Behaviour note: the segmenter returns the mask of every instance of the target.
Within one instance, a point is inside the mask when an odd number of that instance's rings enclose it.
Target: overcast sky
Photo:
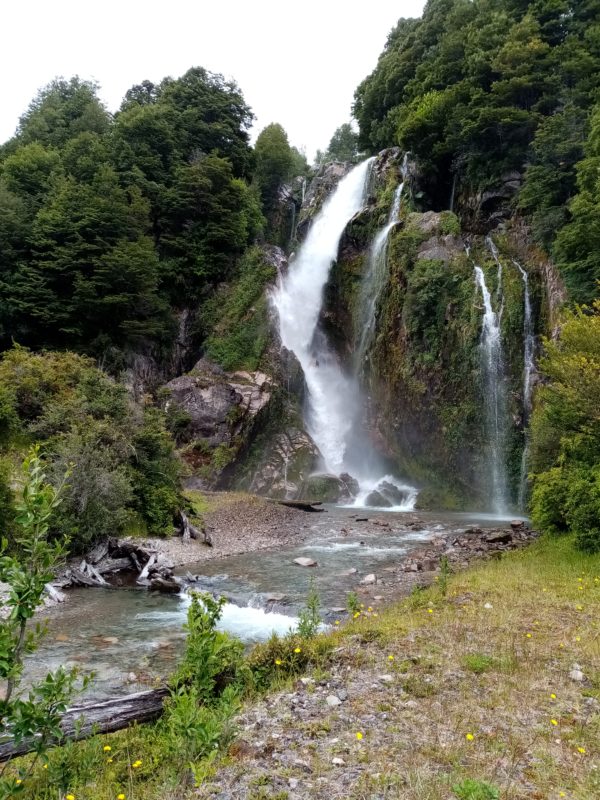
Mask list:
[[[392,25],[402,16],[419,16],[425,3],[421,0],[301,0],[297,3],[281,0],[104,0],[5,0],[3,7],[3,31],[0,64],[2,78],[0,142],[13,135],[18,119],[39,88],[57,76],[91,78],[100,84],[100,95],[110,112],[117,109],[127,88],[146,79],[156,82],[168,75],[177,77],[193,66],[201,66],[236,80],[257,118],[253,134],[274,120],[284,126],[292,144],[305,148],[310,159],[317,148],[325,148],[335,128],[349,119],[354,88],[374,68]]]

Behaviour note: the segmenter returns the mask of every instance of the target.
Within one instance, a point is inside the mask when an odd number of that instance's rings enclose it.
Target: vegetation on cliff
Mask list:
[[[429,0],[421,19],[401,19],[391,33],[376,69],[356,90],[354,111],[360,126],[360,145],[370,151],[397,144],[417,157],[424,174],[426,199],[434,208],[447,208],[454,179],[458,180],[460,192],[471,195],[496,184],[515,171],[525,178],[516,202],[531,217],[538,240],[554,251],[576,299],[589,300],[594,293],[594,268],[588,256],[595,248],[582,243],[579,252],[574,251],[576,232],[591,216],[597,193],[593,163],[597,150],[597,124],[590,125],[589,117],[596,101],[600,77],[600,6],[596,0],[573,3],[561,0],[471,2],[467,0]],[[572,200],[578,183],[579,196]]]

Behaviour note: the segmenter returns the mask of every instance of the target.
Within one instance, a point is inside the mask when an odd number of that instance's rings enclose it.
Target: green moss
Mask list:
[[[270,331],[267,299],[265,293],[266,286],[276,279],[276,268],[266,260],[264,252],[258,247],[253,247],[245,254],[240,266],[239,277],[223,293],[212,298],[210,303],[205,304],[204,313],[212,326],[212,332],[208,337],[205,347],[205,354],[223,367],[226,371],[239,370],[252,371],[256,369],[269,340]]]

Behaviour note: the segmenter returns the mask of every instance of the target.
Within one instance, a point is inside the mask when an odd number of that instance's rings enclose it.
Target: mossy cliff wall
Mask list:
[[[423,507],[461,508],[490,505],[485,483],[487,450],[480,343],[483,314],[482,296],[474,280],[474,264],[481,265],[496,311],[502,306],[501,327],[504,361],[503,389],[507,400],[506,464],[513,502],[517,498],[524,441],[523,412],[523,355],[524,283],[513,258],[528,272],[530,293],[538,333],[547,331],[548,310],[543,293],[544,267],[529,246],[526,234],[518,224],[504,223],[492,233],[503,266],[501,294],[497,286],[498,269],[483,235],[462,231],[459,217],[449,212],[414,212],[416,202],[410,191],[405,191],[400,221],[388,237],[387,276],[376,306],[374,332],[362,364],[357,364],[357,346],[360,336],[361,305],[365,299],[361,289],[368,263],[370,246],[377,231],[385,224],[394,189],[399,179],[399,159],[384,154],[386,169],[380,172],[367,206],[348,226],[326,290],[322,322],[347,369],[359,371],[365,395],[365,424],[377,449],[388,458],[394,471],[420,486],[419,504]]]

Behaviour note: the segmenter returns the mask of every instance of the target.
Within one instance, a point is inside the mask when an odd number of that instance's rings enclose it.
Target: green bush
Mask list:
[[[459,800],[499,800],[500,794],[497,788],[483,781],[471,779],[467,779],[455,785],[451,789]]]

